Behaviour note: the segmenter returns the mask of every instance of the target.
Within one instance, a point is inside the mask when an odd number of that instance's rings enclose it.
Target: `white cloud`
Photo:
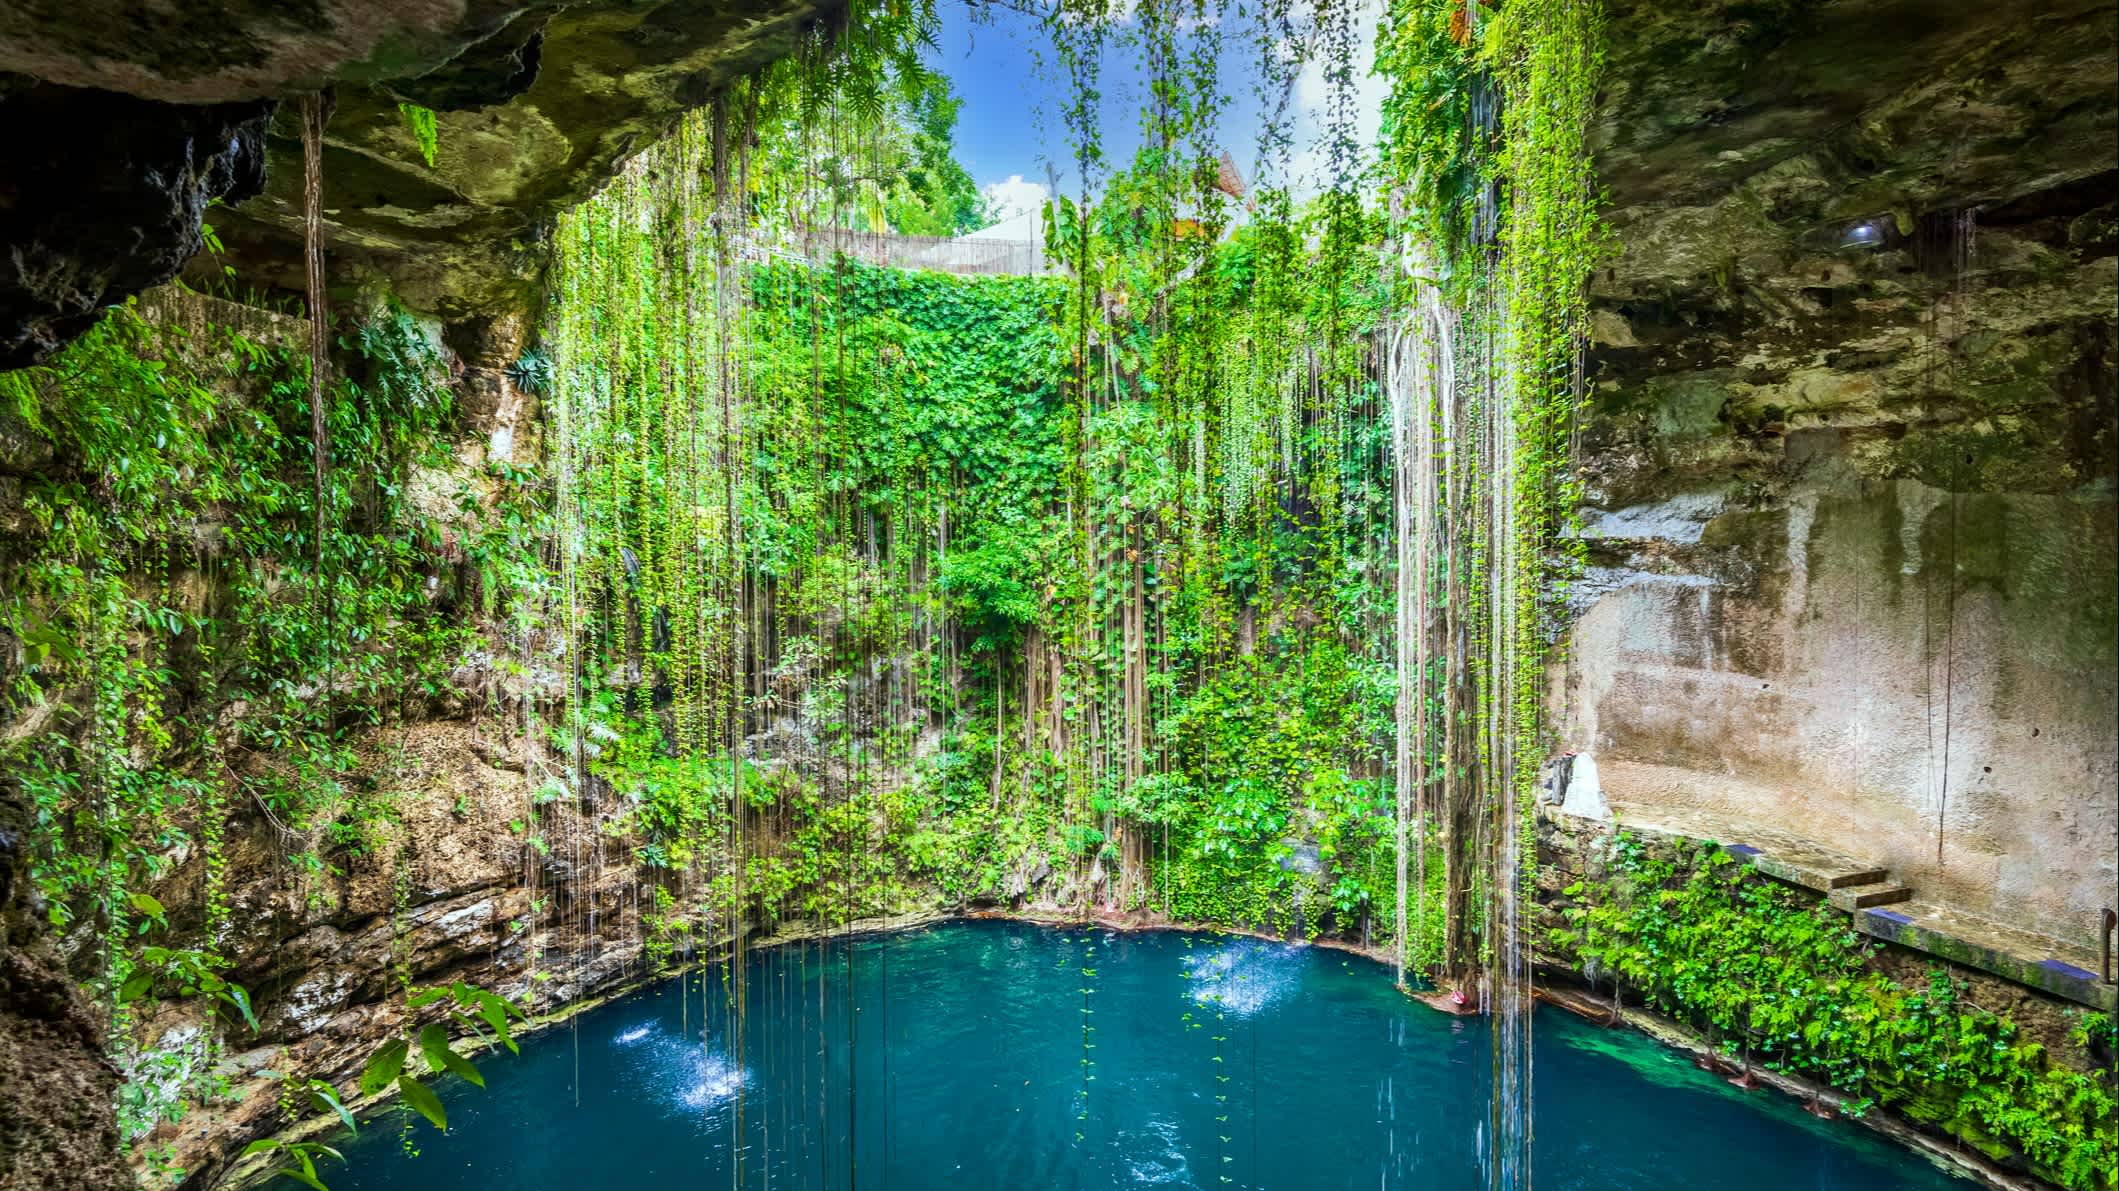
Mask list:
[[[1004,181],[989,183],[982,188],[982,194],[989,202],[997,219],[1003,221],[1026,214],[1039,212],[1049,197],[1049,189],[1044,183],[1027,181],[1019,174],[1012,174]]]
[[[1325,143],[1331,92],[1324,55],[1324,41],[1322,37],[1296,80],[1294,107],[1298,113],[1297,146],[1291,166],[1293,191],[1304,197],[1321,192],[1329,184],[1328,147]],[[1380,0],[1357,0],[1348,17],[1355,31],[1351,75],[1355,139],[1363,160],[1371,159],[1379,132],[1382,105],[1388,91],[1388,82],[1373,72],[1375,52],[1374,33],[1383,10]]]

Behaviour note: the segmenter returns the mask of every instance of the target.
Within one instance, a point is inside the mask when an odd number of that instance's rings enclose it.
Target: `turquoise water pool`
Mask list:
[[[957,922],[900,934],[753,953],[740,1052],[719,978],[671,980],[524,1041],[521,1055],[484,1058],[488,1089],[445,1086],[450,1134],[387,1113],[344,1144],[350,1165],[328,1177],[334,1191],[598,1191],[605,1188],[773,1187],[822,1191],[894,1188],[1482,1188],[1491,1072],[1486,1026],[1407,1002],[1375,964],[1337,952],[1206,934],[1059,929],[1004,922]],[[1545,1010],[1535,1020],[1534,1183],[1539,1189],[1808,1188],[1859,1191],[1970,1187],[1852,1125],[1815,1121],[1778,1093],[1742,1093],[1650,1040]]]

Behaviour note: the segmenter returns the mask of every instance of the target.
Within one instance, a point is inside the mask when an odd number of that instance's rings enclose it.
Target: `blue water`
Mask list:
[[[833,1191],[938,1188],[1481,1188],[1490,1064],[1485,1023],[1448,1017],[1403,999],[1378,965],[1331,951],[1208,935],[1051,929],[1004,922],[966,922],[846,943],[772,949],[751,956],[742,1055],[734,1054],[720,980],[670,981],[525,1041],[521,1056],[483,1059],[488,1088],[444,1087],[451,1133],[386,1114],[344,1145],[351,1166],[327,1176],[334,1191],[597,1191],[601,1189],[763,1187]],[[1535,1184],[1539,1189],[1810,1188],[1855,1191],[1968,1187],[1852,1125],[1817,1122],[1776,1092],[1742,1093],[1648,1040],[1545,1009],[1535,1019]]]

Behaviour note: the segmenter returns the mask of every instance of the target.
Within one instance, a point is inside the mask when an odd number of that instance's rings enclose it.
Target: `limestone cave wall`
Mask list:
[[[620,163],[749,69],[790,52],[799,29],[838,10],[809,0],[659,0],[636,3],[475,0],[453,4],[340,0],[291,6],[216,0],[158,7],[118,2],[58,5],[41,0],[0,9],[0,113],[17,132],[0,146],[0,362],[0,368],[35,364],[85,331],[101,309],[174,277],[200,252],[202,223],[212,225],[227,252],[193,272],[212,279],[231,261],[251,286],[302,290],[302,148],[292,111],[274,113],[281,100],[321,92],[332,110],[324,138],[324,234],[336,271],[356,267],[389,276],[392,288],[420,309],[457,318],[528,311],[538,302],[543,236],[557,212],[593,193]],[[431,161],[400,112],[404,103],[428,110],[436,127]]]
[[[2109,5],[1823,3],[1663,12],[1615,5],[1600,152],[1615,250],[1594,281],[1594,333],[1582,443],[1588,564],[1556,689],[1567,747],[1594,755],[1604,791],[1624,820],[1682,811],[1794,833],[1882,865],[1917,893],[2096,953],[2099,916],[2119,883],[2119,670],[2115,516],[2115,184],[2114,30]]]
[[[2112,898],[2119,805],[2119,573],[2114,496],[2119,220],[2110,4],[1875,0],[1657,6],[1613,3],[1612,46],[1597,144],[1615,250],[1594,281],[1595,325],[1582,439],[1589,563],[1554,688],[1565,745],[1593,755],[1621,819],[1685,807],[1807,835],[1888,865],[1896,878],[1985,914],[2094,949],[2095,913]],[[149,194],[146,215],[98,216],[160,247],[151,270],[87,263],[59,290],[33,269],[8,292],[22,360],[49,353],[84,312],[171,274],[190,252],[209,197],[264,193],[217,220],[246,276],[292,283],[295,144],[268,124],[258,101],[335,82],[340,106],[326,155],[333,262],[378,271],[422,309],[441,312],[459,410],[454,478],[468,483],[491,456],[534,457],[535,401],[508,376],[535,293],[538,225],[809,7],[675,4],[409,7],[399,41],[371,29],[384,5],[328,4],[322,31],[235,4],[170,47],[93,34],[107,7],[19,6],[0,19],[0,67],[43,80],[0,85],[0,111],[55,99],[50,87],[103,88],[149,103],[229,103],[230,127],[177,137],[186,189]],[[647,972],[629,842],[575,824],[592,846],[541,854],[510,829],[537,788],[512,715],[526,680],[495,665],[456,676],[479,697],[440,702],[359,745],[406,797],[401,818],[323,873],[290,870],[283,828],[247,810],[231,820],[232,976],[256,992],[262,1027],[219,1061],[240,1097],[164,1133],[201,1186],[237,1141],[278,1126],[273,1090],[287,1069],[343,1078],[395,1019],[385,958],[401,953],[418,982],[464,979],[553,1001],[615,989]],[[20,876],[23,808],[0,796],[0,1157],[0,1187],[119,1186],[101,1034]],[[399,98],[440,110],[440,156],[428,167],[395,115]],[[201,1036],[202,1020],[175,1009],[143,1028],[180,1063]],[[161,897],[180,915],[195,903],[200,862],[176,855]],[[162,50],[240,34],[248,40],[181,74]],[[0,481],[33,477],[50,460],[5,456]],[[0,221],[55,211],[0,192]]]
[[[759,2],[393,4],[354,0],[287,6],[211,2],[158,6],[29,2],[0,9],[0,110],[12,127],[0,163],[0,369],[42,362],[96,324],[104,309],[179,275],[215,281],[232,262],[252,288],[300,290],[301,147],[277,101],[322,90],[335,110],[326,135],[325,241],[338,303],[381,286],[452,321],[444,347],[462,423],[453,472],[424,477],[430,499],[487,498],[477,474],[489,458],[536,459],[534,403],[507,377],[538,295],[542,229],[553,213],[591,192],[626,157],[743,70],[783,53],[819,5]],[[525,792],[524,762],[485,742],[469,696],[424,707],[393,739],[362,742],[371,759],[387,751],[412,793],[404,819],[365,849],[339,850],[329,872],[293,872],[287,859],[308,845],[253,807],[237,808],[227,826],[229,889],[239,929],[222,942],[235,979],[257,989],[262,1029],[210,1061],[200,1017],[173,1011],[136,1025],[171,1081],[194,1080],[209,1061],[242,1097],[155,1136],[202,1186],[246,1137],[278,1127],[274,1087],[286,1071],[343,1076],[390,1024],[395,1004],[378,965],[394,950],[387,910],[403,901],[401,949],[415,978],[522,988],[531,946],[565,973],[539,983],[572,997],[638,974],[638,919],[622,914],[628,870],[593,848],[555,862],[508,834]],[[55,936],[29,871],[30,809],[15,781],[0,781],[0,1188],[99,1191],[128,1184],[111,1107],[120,1074],[105,1056],[108,1024],[81,990],[81,939]],[[69,466],[24,426],[0,424],[0,540],[25,531],[21,494]],[[196,932],[201,858],[178,850],[164,889],[176,932]],[[258,338],[301,333],[258,311],[199,308],[191,316],[239,320]],[[398,109],[403,102],[435,112],[438,153],[428,162]],[[455,676],[498,706],[519,699],[492,665]],[[57,698],[0,729],[17,736],[47,729]],[[200,254],[210,224],[223,252]],[[187,594],[210,599],[211,584],[189,583]]]

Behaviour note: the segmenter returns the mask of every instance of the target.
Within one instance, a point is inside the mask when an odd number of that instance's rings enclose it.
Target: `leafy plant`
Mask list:
[[[1572,902],[1551,941],[1616,979],[1661,1011],[1699,1026],[1734,1052],[1763,1059],[1769,1067],[1813,1076],[1849,1095],[1851,1112],[1880,1103],[1996,1157],[2020,1154],[2042,1177],[2071,1190],[2110,1187],[2119,1158],[2119,1105],[2110,1073],[2075,1069],[2054,1062],[2011,1021],[1971,1004],[1945,970],[1936,967],[1922,986],[1902,986],[1871,965],[1871,946],[1851,930],[1844,915],[1818,899],[1772,882],[1713,844],[1675,855],[1622,835],[1615,844],[1609,881],[1576,883],[1563,892]],[[2103,1027],[2087,1016],[2077,1026],[2086,1040]]]
[[[436,113],[430,108],[407,102],[399,102],[398,110],[405,127],[411,134],[421,158],[430,169],[434,167],[438,145],[438,131]]]

